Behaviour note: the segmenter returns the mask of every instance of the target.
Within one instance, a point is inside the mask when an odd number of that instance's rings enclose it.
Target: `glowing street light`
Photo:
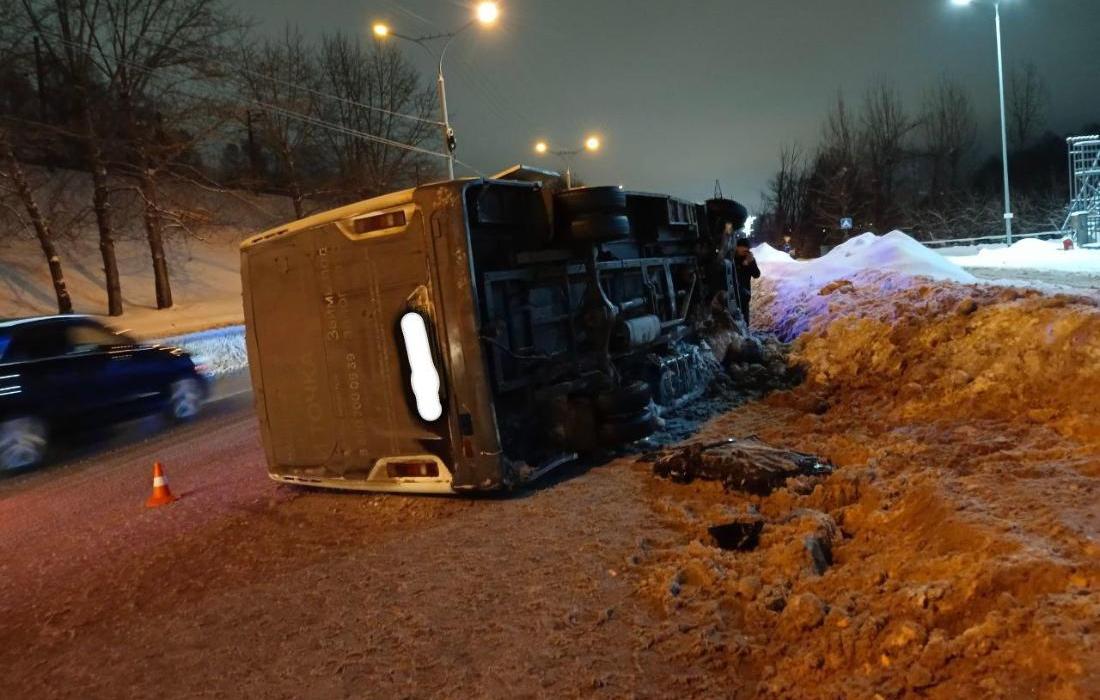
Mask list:
[[[975,4],[992,4],[994,11],[996,35],[1000,109],[1003,171],[1004,199],[1005,212],[1004,217],[1007,243],[1011,246],[1013,237],[1013,228],[1012,223],[1015,216],[1012,212],[1009,174],[1006,108],[1004,77],[1003,44],[1002,39],[1000,9],[1001,0],[951,0],[951,4],[958,7],[965,7]]]
[[[484,25],[492,25],[499,19],[500,13],[500,9],[498,3],[489,1],[478,3],[476,10],[476,15],[479,22]]]
[[[476,24],[488,27],[496,24],[502,14],[498,2],[486,1],[476,5],[473,18],[456,30],[445,33],[412,37],[395,32],[390,26],[382,22],[376,22],[372,28],[375,37],[380,40],[392,37],[415,43],[429,53],[433,58],[438,60],[438,70],[437,81],[444,143],[447,149],[448,178],[454,180],[455,153],[457,146],[454,129],[450,125],[446,94],[446,86],[444,74],[444,63],[447,52],[453,42],[457,37]],[[444,40],[443,48],[437,53],[432,50],[428,43]]]
[[[534,149],[537,154],[542,155],[552,154],[562,159],[566,166],[566,188],[572,189],[572,159],[584,152],[594,153],[599,151],[602,147],[602,142],[600,137],[592,135],[584,139],[583,148],[556,150],[552,150],[547,142],[543,140],[536,142]]]

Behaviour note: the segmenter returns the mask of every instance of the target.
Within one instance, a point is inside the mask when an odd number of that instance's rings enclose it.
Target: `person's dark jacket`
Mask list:
[[[739,289],[741,296],[746,298],[751,297],[752,291],[752,280],[761,278],[761,272],[755,258],[746,266],[745,264],[745,258],[734,255],[733,261],[735,276],[735,282]]]

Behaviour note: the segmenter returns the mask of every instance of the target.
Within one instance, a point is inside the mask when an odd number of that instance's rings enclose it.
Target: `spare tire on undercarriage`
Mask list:
[[[573,219],[568,228],[568,236],[571,242],[590,244],[614,241],[629,237],[631,229],[629,219],[624,215],[602,214],[590,214]]]
[[[625,214],[627,202],[626,193],[619,187],[591,187],[569,190],[559,194],[555,198],[555,214],[559,219],[568,220],[592,214]]]

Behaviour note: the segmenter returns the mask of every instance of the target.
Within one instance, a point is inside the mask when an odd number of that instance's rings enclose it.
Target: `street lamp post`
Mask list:
[[[457,146],[454,131],[450,124],[444,72],[444,63],[447,52],[454,40],[475,24],[490,26],[496,23],[500,14],[499,6],[495,1],[480,2],[476,7],[475,17],[457,29],[451,32],[413,37],[394,32],[390,26],[381,22],[373,24],[373,32],[378,39],[393,37],[414,43],[429,53],[434,59],[438,59],[437,88],[441,114],[441,123],[444,146],[447,150],[448,179],[453,180],[455,176],[454,168],[455,160],[454,154]],[[445,41],[442,48],[437,55],[428,44],[438,41]]]
[[[1004,216],[1007,244],[1011,246],[1013,241],[1013,224],[1014,214],[1012,213],[1009,171],[1006,107],[1003,50],[1000,9],[1001,0],[983,0],[993,6],[994,12],[997,49],[999,96],[1001,128],[1003,174],[1004,200],[1005,211]],[[952,4],[959,6],[969,6],[980,0],[952,0]]]
[[[594,135],[586,138],[582,148],[558,150],[552,150],[546,141],[538,141],[535,145],[535,151],[540,155],[553,155],[559,157],[565,162],[566,168],[566,189],[572,189],[572,158],[584,152],[594,152],[599,151],[602,146],[602,142],[599,137]]]

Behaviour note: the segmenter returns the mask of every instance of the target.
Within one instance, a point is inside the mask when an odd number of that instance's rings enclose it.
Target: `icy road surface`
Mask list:
[[[1095,297],[1100,295],[1100,273],[1079,272],[1035,269],[1015,269],[1007,270],[995,268],[974,268],[969,271],[979,279],[1001,282],[1009,282],[1025,286],[1031,286],[1043,289],[1048,287],[1054,290],[1080,293]]]
[[[512,688],[559,698],[602,688],[619,697],[641,687],[662,695],[693,670],[670,663],[635,643],[635,622],[649,618],[622,572],[641,535],[658,532],[642,494],[645,482],[631,469],[600,468],[513,498],[476,500],[381,497],[292,489],[268,480],[248,395],[217,403],[201,421],[91,458],[74,460],[0,482],[0,698],[229,697],[508,697]],[[163,462],[178,503],[160,509],[145,510],[154,459]]]

